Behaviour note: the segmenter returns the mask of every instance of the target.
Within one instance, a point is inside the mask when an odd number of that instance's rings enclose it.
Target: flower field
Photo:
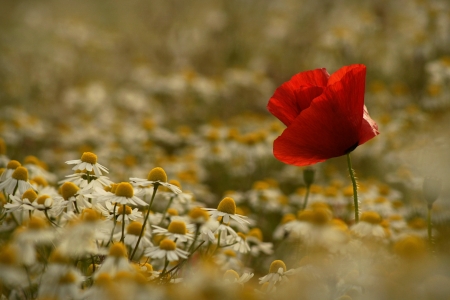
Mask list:
[[[450,5],[447,0],[327,1],[300,0],[130,1],[104,0],[98,1],[17,0],[0,2],[0,299],[370,299],[450,299]]]

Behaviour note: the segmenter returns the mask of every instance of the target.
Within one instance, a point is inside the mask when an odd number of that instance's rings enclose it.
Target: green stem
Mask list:
[[[130,257],[130,261],[132,260],[136,252],[143,235],[146,225],[151,209],[152,204],[156,194],[159,184],[155,183],[154,185],[152,197],[146,214],[143,225],[142,226],[140,234],[135,247]]]
[[[358,223],[359,221],[359,206],[357,190],[357,184],[354,170],[353,170],[350,156],[350,152],[346,154],[347,158],[347,161],[349,173],[352,181],[353,189],[353,195],[355,211],[355,223]]]
[[[428,237],[430,244],[433,244],[432,231],[431,213],[432,206],[430,205],[428,205],[427,220],[428,233]]]
[[[114,205],[113,212],[113,227],[111,233],[110,238],[106,246],[108,246],[111,242],[112,244],[114,232],[116,227],[117,221],[116,217],[116,213],[117,201]]]
[[[125,220],[126,208],[126,204],[123,204],[123,210],[122,227],[122,233],[121,237],[120,242],[123,242],[125,237]]]
[[[304,199],[302,210],[305,210],[307,206],[309,196],[310,192],[310,186],[312,185],[307,185],[306,188],[306,193]]]
[[[172,196],[170,199],[168,204],[164,211],[163,215],[159,224],[157,225],[160,226],[161,226],[165,219],[167,212],[167,211],[170,207],[172,203],[175,196]]]

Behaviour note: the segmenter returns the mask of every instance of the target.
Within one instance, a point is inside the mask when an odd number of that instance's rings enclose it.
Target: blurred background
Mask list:
[[[298,72],[325,67],[330,74],[345,65],[360,63],[367,65],[366,104],[372,117],[379,124],[381,135],[354,151],[354,165],[358,176],[388,184],[404,192],[404,201],[420,200],[421,182],[426,175],[448,180],[450,165],[449,152],[450,66],[450,3],[446,0],[421,1],[401,0],[341,0],[337,1],[291,0],[272,1],[262,0],[185,1],[165,0],[95,1],[8,0],[0,2],[0,136],[5,141],[7,157],[21,160],[32,154],[61,178],[72,172],[64,161],[79,158],[84,151],[92,151],[98,155],[100,163],[111,169],[111,180],[124,181],[130,176],[143,178],[152,167],[161,166],[173,178],[192,189],[204,202],[215,201],[231,190],[244,191],[254,187],[255,182],[263,180],[277,184],[287,195],[303,184],[302,169],[284,165],[272,157],[272,143],[285,127],[266,111],[267,102],[277,87]],[[349,185],[344,158],[336,158],[315,166],[318,180],[340,179]]]

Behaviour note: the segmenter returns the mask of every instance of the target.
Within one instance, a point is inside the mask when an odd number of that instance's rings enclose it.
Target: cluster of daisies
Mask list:
[[[1,206],[0,277],[2,295],[7,299],[121,299],[125,297],[169,299],[187,295],[194,298],[206,293],[212,297],[230,297],[246,299],[250,296],[264,299],[286,296],[294,292],[308,299],[359,299],[366,296],[394,295],[399,290],[389,286],[385,276],[395,280],[408,276],[415,279],[402,283],[426,299],[428,285],[434,283],[436,257],[442,256],[444,233],[437,225],[430,234],[424,214],[400,204],[400,194],[386,186],[362,184],[360,188],[362,209],[360,222],[355,224],[351,217],[351,191],[336,182],[327,187],[312,184],[300,189],[292,195],[283,197],[273,182],[256,182],[253,190],[245,194],[230,191],[218,204],[217,208],[207,208],[190,193],[184,192],[178,180],[168,180],[165,170],[159,167],[151,169],[146,179],[132,177],[126,182],[114,183],[108,176],[108,168],[98,163],[95,153],[85,152],[80,159],[67,161],[74,172],[58,182],[37,157],[29,156],[23,161],[9,160],[0,175]],[[444,267],[436,280],[450,280]],[[409,264],[415,265],[413,270],[394,272]],[[446,220],[437,204],[434,214]],[[423,279],[414,278],[421,272]],[[263,237],[267,234],[272,243]]]

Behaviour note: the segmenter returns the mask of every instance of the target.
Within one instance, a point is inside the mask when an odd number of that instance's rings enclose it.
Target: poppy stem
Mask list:
[[[350,156],[350,152],[346,154],[347,158],[347,161],[349,173],[352,181],[353,190],[353,194],[355,213],[355,223],[358,223],[359,221],[359,206],[357,190],[357,184],[354,170],[353,170]]]
[[[303,203],[302,210],[305,210],[307,206],[309,196],[310,192],[310,185],[307,185],[306,190],[306,191]]]

